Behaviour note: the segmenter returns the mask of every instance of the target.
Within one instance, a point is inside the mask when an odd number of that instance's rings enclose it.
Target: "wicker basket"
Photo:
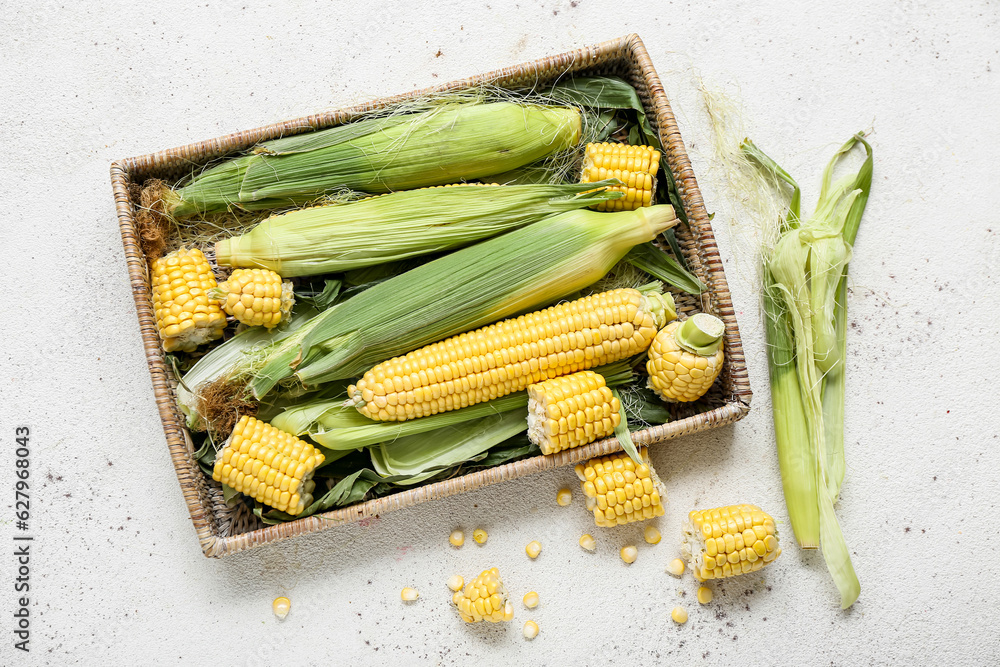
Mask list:
[[[550,82],[568,73],[619,75],[635,87],[662,142],[690,224],[676,232],[691,269],[710,287],[701,298],[681,296],[677,299],[678,312],[708,311],[720,316],[726,324],[725,345],[728,356],[721,376],[708,396],[697,403],[674,408],[673,422],[632,433],[637,445],[647,445],[737,421],[747,413],[751,397],[743,351],[726,280],[709,219],[671,108],[644,46],[637,34],[435,87],[342,110],[313,115],[112,163],[111,177],[125,254],[153,388],[172,460],[202,548],[206,556],[219,557],[292,536],[320,531],[436,498],[453,495],[542,470],[571,464],[619,449],[614,438],[545,457],[538,456],[393,494],[349,507],[279,525],[264,527],[241,505],[235,511],[222,502],[220,486],[204,475],[194,460],[192,443],[174,399],[175,378],[165,362],[151,307],[146,260],[137,241],[134,219],[137,203],[132,195],[150,177],[172,181],[189,172],[192,164],[202,164],[214,158],[247,149],[262,140],[338,125],[357,117],[360,113],[433,91],[451,90],[485,82],[517,89]]]

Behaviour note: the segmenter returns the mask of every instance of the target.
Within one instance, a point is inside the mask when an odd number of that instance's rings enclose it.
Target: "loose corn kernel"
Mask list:
[[[633,563],[637,559],[638,551],[636,547],[632,545],[627,545],[621,548],[620,555],[621,559],[626,563],[629,564]]]
[[[530,591],[523,596],[523,603],[525,607],[530,608],[535,608],[539,603],[539,597],[538,593],[534,591]]]
[[[288,616],[290,609],[290,599],[282,596],[275,599],[272,604],[272,609],[273,613],[279,620],[283,620]]]
[[[644,447],[639,450],[642,465],[636,465],[627,454],[623,453],[592,459],[576,467],[577,474],[581,481],[581,487],[586,497],[586,506],[593,514],[596,526],[607,527],[650,519],[664,514],[663,502],[666,498],[665,490],[655,472],[649,464],[648,451]]]
[[[401,599],[406,602],[410,602],[415,601],[419,597],[419,593],[416,589],[409,587],[404,587],[401,592]]]
[[[537,623],[533,620],[529,620],[524,623],[523,629],[523,635],[526,639],[530,640],[535,638],[539,633],[539,627]]]
[[[476,543],[481,545],[486,543],[488,539],[488,533],[483,529],[479,528],[474,530],[473,535],[473,539]]]
[[[449,588],[453,591],[458,591],[464,588],[464,580],[462,576],[456,574],[449,578],[447,584]]]
[[[571,504],[572,500],[572,491],[568,488],[562,488],[557,492],[556,501],[559,506],[567,506]]]
[[[528,438],[540,447],[543,455],[554,454],[563,450],[577,447],[611,435],[621,420],[619,400],[606,385],[606,380],[600,375],[588,369],[579,372],[554,378],[528,386]]]
[[[668,564],[667,571],[671,575],[676,577],[680,577],[683,573],[685,569],[684,561],[678,558],[675,558]]]
[[[533,541],[526,545],[525,549],[528,556],[533,559],[537,558],[540,553],[542,546],[539,541]]]
[[[347,390],[349,401],[365,416],[378,421],[403,421],[480,403],[527,389],[529,385],[624,359],[646,350],[658,330],[675,310],[669,294],[623,288],[588,296],[452,337],[378,364]]]
[[[591,534],[585,534],[580,537],[579,541],[579,545],[584,549],[591,552],[595,551],[596,547],[596,540]]]
[[[682,607],[678,606],[673,609],[671,613],[671,617],[673,621],[679,624],[683,624],[687,622],[688,618],[688,614],[686,610]]]
[[[457,547],[461,547],[464,543],[465,536],[463,530],[455,529],[449,536],[449,543],[453,546]]]
[[[713,600],[713,594],[710,588],[704,586],[700,586],[697,590],[697,599],[700,604],[704,605],[708,604]]]
[[[647,543],[652,544],[658,544],[661,540],[661,535],[657,528],[651,525],[647,525],[644,530],[644,538]]]

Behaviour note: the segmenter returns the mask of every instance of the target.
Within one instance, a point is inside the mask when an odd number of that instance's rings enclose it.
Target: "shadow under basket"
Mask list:
[[[352,120],[366,112],[426,94],[488,84],[519,90],[552,83],[568,75],[618,75],[636,88],[654,130],[658,133],[689,224],[677,227],[676,234],[689,267],[709,288],[699,297],[675,294],[678,313],[709,312],[724,320],[726,359],[723,371],[708,395],[695,403],[671,406],[673,421],[632,433],[636,445],[649,445],[734,422],[746,415],[751,397],[743,349],[722,264],[708,216],[675,119],[658,76],[638,35],[629,36],[431,88],[341,110],[317,114],[112,163],[111,178],[127,265],[155,397],[172,460],[204,554],[216,558],[293,536],[321,531],[433,499],[454,495],[506,480],[600,456],[620,449],[616,439],[607,439],[550,456],[533,457],[400,492],[287,523],[264,527],[243,503],[231,508],[222,499],[221,487],[202,472],[193,457],[193,444],[173,394],[178,380],[166,363],[151,305],[147,260],[140,246],[135,221],[141,187],[149,178],[173,182],[197,165],[249,149],[262,140],[332,127]]]

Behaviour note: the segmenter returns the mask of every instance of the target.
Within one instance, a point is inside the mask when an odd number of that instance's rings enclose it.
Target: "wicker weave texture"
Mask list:
[[[172,181],[189,172],[192,166],[247,149],[260,141],[340,125],[366,112],[427,94],[485,84],[517,89],[552,83],[568,74],[614,74],[634,85],[661,140],[689,222],[689,230],[678,230],[678,239],[690,267],[710,288],[700,299],[684,296],[677,303],[679,313],[712,312],[725,321],[726,362],[721,377],[703,403],[674,407],[674,421],[633,433],[636,445],[650,445],[737,421],[748,412],[751,396],[743,350],[722,263],[705,207],[674,116],[654,67],[638,35],[632,35],[408,94],[377,100],[360,106],[304,117],[112,163],[111,176],[117,214],[141,333],[157,405],[174,467],[204,555],[216,558],[278,540],[320,530],[555,467],[571,464],[620,449],[616,440],[609,439],[547,457],[538,456],[405,491],[297,521],[262,528],[251,518],[227,514],[215,483],[204,475],[193,458],[193,445],[173,396],[176,380],[165,363],[150,300],[147,265],[138,241],[134,217],[138,203],[131,194],[149,177]]]

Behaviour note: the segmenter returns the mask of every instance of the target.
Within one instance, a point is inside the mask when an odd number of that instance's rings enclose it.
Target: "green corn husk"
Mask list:
[[[521,166],[578,143],[582,124],[580,111],[572,107],[541,106],[506,102],[484,103],[445,103],[424,112],[363,120],[320,131],[264,142],[248,155],[225,161],[198,174],[182,187],[162,193],[164,211],[177,220],[199,214],[223,212],[233,207],[245,210],[261,210],[302,204],[344,187],[373,194],[475,179]]]
[[[533,224],[452,253],[383,282],[319,315],[300,329],[293,338],[268,351],[264,365],[252,373],[251,388],[257,398],[263,397],[280,381],[292,375],[294,362],[296,376],[306,387],[360,375],[376,363],[442,339],[548,303],[597,281],[635,245],[654,239],[657,234],[677,223],[670,205],[661,205],[627,212],[607,213],[579,210],[551,216]]]
[[[529,224],[549,215],[585,207],[622,196],[606,188],[618,182],[612,180],[587,184],[441,187],[397,192],[345,204],[309,207],[270,217],[245,234],[216,242],[216,258],[219,265],[271,269],[285,277],[302,276],[345,271],[453,249]]]
[[[846,352],[846,271],[861,218],[871,188],[873,160],[871,146],[858,133],[839,149],[825,169],[819,201],[812,217],[804,222],[799,219],[800,190],[791,176],[748,141],[743,152],[767,172],[794,187],[787,220],[782,225],[781,236],[764,261],[764,301],[776,438],[786,502],[795,535],[802,548],[820,548],[841,597],[842,609],[852,605],[861,591],[834,508],[845,471],[843,439],[844,392],[844,360]],[[860,143],[866,150],[866,159],[859,170],[834,182],[832,173],[839,160]]]

